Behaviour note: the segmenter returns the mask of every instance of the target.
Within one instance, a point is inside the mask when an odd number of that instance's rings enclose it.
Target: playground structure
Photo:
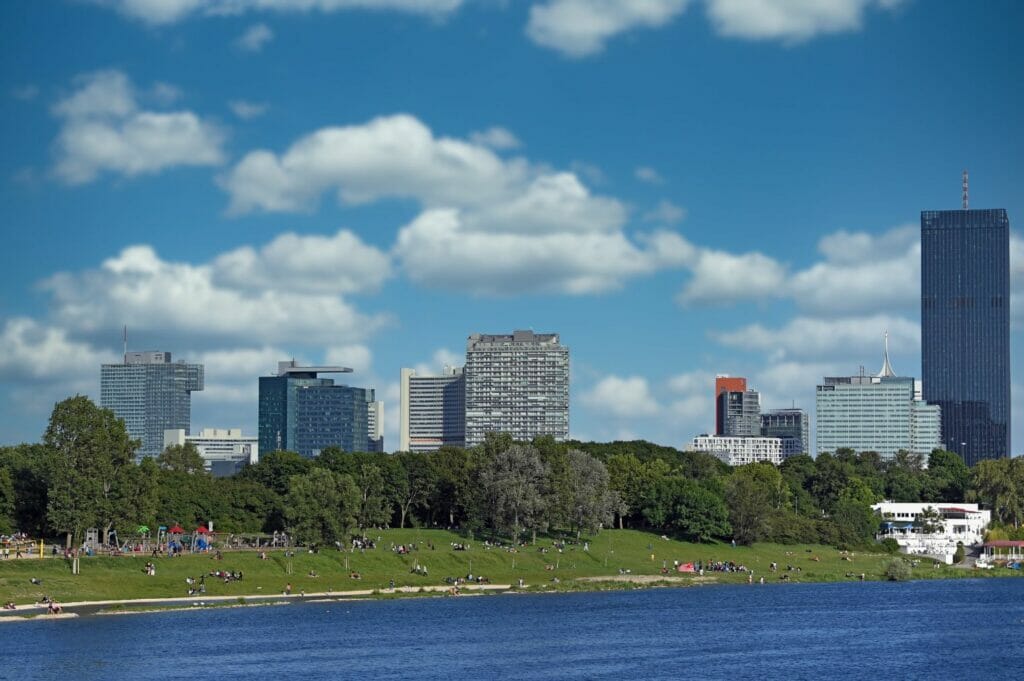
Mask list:
[[[31,539],[27,535],[0,536],[0,560],[7,560],[31,558],[39,559],[45,556],[44,544],[43,540]]]

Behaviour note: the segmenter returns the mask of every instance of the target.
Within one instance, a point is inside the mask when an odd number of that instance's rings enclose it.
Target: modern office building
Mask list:
[[[788,446],[798,453],[812,453],[811,445],[809,437],[809,420],[808,415],[803,409],[792,408],[771,410],[761,415],[761,435],[765,437],[776,437],[790,441]]]
[[[757,437],[761,435],[761,418],[760,395],[756,390],[748,389],[741,391],[724,390],[718,394],[716,404],[716,415],[720,420],[717,424],[717,434],[728,437]]]
[[[898,377],[892,370],[886,351],[882,372],[874,376],[861,373],[855,376],[826,377],[816,390],[817,424],[816,453],[834,453],[837,449],[848,448],[858,451],[873,451],[890,460],[901,450],[926,456],[933,450],[941,447],[941,410],[939,406],[915,399],[915,380],[911,377]]]
[[[130,437],[142,442],[135,458],[156,457],[162,452],[164,431],[170,429],[183,429],[187,434],[190,430],[191,392],[204,390],[204,365],[171,361],[171,353],[159,351],[125,352],[123,364],[101,364],[100,402],[102,407],[112,410],[117,417],[123,420]]]
[[[723,409],[723,403],[721,397],[724,393],[745,393],[747,390],[747,385],[746,378],[740,377],[734,377],[724,374],[718,374],[715,379],[715,415],[714,434],[719,435],[725,435],[726,423],[726,410]]]
[[[372,452],[384,452],[383,423],[384,415],[382,401],[368,402],[368,447],[367,451]]]
[[[265,453],[280,450],[291,450],[311,459],[328,447],[337,447],[349,452],[371,450],[368,412],[372,403],[376,402],[374,390],[335,384],[333,379],[319,377],[324,373],[350,373],[351,369],[338,366],[299,366],[293,361],[279,362],[277,376],[259,377],[259,450]]]
[[[259,457],[258,439],[254,436],[243,436],[241,429],[202,429],[198,435],[189,435],[182,429],[169,429],[164,432],[164,448],[174,445],[182,446],[189,442],[193,443],[204,460],[206,470],[218,477],[230,476],[239,472],[247,465],[258,463]]]
[[[430,452],[445,446],[464,447],[466,422],[465,391],[465,375],[463,369],[445,366],[440,376],[419,376],[414,369],[405,368],[401,369],[400,398],[400,433],[399,451]]]
[[[552,436],[557,440],[567,439],[569,432],[569,348],[560,344],[558,334],[536,334],[531,331],[516,330],[513,334],[497,335],[474,334],[468,337],[465,368],[466,430],[466,446],[481,444],[488,432],[509,433],[514,439],[525,441],[540,436]]]
[[[801,453],[795,446],[795,442],[787,438],[769,437],[750,437],[716,436],[703,434],[696,437],[687,445],[686,450],[711,454],[730,466],[737,466],[764,461],[777,465],[790,456]]]
[[[921,212],[921,266],[922,372],[924,399],[941,407],[943,447],[961,455],[970,466],[985,458],[1009,457],[1011,425],[1009,217],[1004,209],[968,209],[965,172],[963,209]]]

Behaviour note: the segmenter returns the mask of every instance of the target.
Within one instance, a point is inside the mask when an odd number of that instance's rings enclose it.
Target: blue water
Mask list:
[[[0,679],[261,679],[274,677],[308,679],[775,679],[1016,679],[1024,676],[1024,579],[984,579],[904,583],[850,583],[827,585],[730,586],[560,595],[521,595],[367,602],[342,602],[117,616],[94,616],[62,621],[0,624]]]

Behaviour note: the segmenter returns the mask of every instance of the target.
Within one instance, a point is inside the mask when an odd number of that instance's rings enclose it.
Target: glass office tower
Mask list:
[[[259,450],[268,453],[279,450],[292,450],[307,458],[317,457],[326,447],[338,447],[347,452],[370,451],[374,445],[369,442],[369,412],[375,399],[375,390],[335,384],[333,379],[318,377],[322,373],[349,373],[352,369],[335,366],[300,366],[292,362],[279,362],[278,375],[259,377]]]
[[[923,396],[926,401],[941,406],[943,447],[959,453],[970,466],[983,459],[1005,457],[1010,455],[1010,354],[1009,221],[1004,209],[964,210],[926,211],[921,213],[922,355]]]
[[[159,456],[164,447],[164,430],[181,428],[187,435],[190,431],[191,392],[204,389],[204,365],[171,361],[171,353],[161,351],[125,352],[123,364],[101,364],[101,406],[110,410],[125,423],[129,436],[142,442],[136,453],[136,459]]]

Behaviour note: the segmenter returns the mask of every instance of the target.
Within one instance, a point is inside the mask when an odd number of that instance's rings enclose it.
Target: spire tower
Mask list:
[[[968,190],[969,188],[969,178],[967,169],[964,169],[962,173],[962,210],[968,210],[969,206],[969,200],[968,202],[969,194]]]
[[[888,333],[886,329],[884,333],[884,344],[883,367],[877,376],[880,378],[887,377],[895,377],[896,375],[890,363],[888,352]]]

